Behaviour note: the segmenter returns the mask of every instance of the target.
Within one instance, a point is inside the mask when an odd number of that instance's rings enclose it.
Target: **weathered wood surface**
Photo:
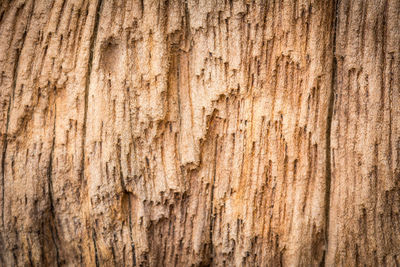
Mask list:
[[[0,2],[0,179],[0,265],[139,266],[317,266],[397,266],[400,260],[400,5],[399,0],[273,1],[171,0],[167,1],[67,0],[18,0]]]

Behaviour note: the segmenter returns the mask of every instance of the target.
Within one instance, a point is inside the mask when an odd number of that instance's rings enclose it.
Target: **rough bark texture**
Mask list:
[[[400,1],[342,1],[338,4],[338,16],[336,32],[336,72],[334,84],[335,95],[331,133],[331,177],[329,229],[328,261],[347,266],[369,265],[378,266],[400,266],[400,260]]]
[[[136,266],[356,266],[399,266],[400,256],[400,4],[398,0],[276,1],[176,0],[163,1],[71,0],[16,0],[0,2],[0,205],[0,265]]]

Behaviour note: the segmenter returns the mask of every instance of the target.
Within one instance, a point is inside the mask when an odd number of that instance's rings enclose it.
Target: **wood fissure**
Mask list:
[[[86,139],[87,123],[88,104],[89,90],[93,65],[94,50],[98,33],[98,29],[99,25],[101,9],[103,0],[97,0],[97,3],[95,11],[94,27],[92,33],[90,40],[89,51],[88,63],[87,68],[86,81],[84,95],[84,109],[83,116],[84,114],[82,130],[83,128],[82,147],[82,167],[81,169],[82,181],[84,180],[85,154]]]
[[[326,266],[326,253],[329,249],[329,225],[330,209],[331,187],[332,171],[331,146],[332,124],[333,123],[334,105],[337,82],[337,70],[336,47],[336,41],[338,13],[339,3],[342,0],[333,0],[333,6],[334,14],[332,18],[332,77],[330,93],[328,101],[328,106],[326,132],[326,178],[325,209],[325,225],[324,234],[325,232],[324,253],[323,258],[320,266]]]
[[[92,230],[92,239],[94,247],[94,251],[95,263],[96,267],[99,267],[100,266],[98,254],[97,241],[96,243],[97,237],[96,232],[93,228]]]
[[[47,166],[48,189],[50,208],[50,212],[51,218],[49,218],[50,220],[50,228],[52,239],[56,253],[56,260],[57,266],[60,266],[59,248],[58,241],[59,240],[57,227],[57,222],[56,213],[54,205],[53,192],[53,164],[54,150],[56,138],[56,115],[57,111],[55,103],[54,105],[54,114],[53,121],[54,119],[53,125],[54,123],[53,130],[53,134],[50,152],[49,159],[48,168]]]

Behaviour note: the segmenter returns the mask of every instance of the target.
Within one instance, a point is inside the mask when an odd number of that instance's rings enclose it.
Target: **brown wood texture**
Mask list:
[[[400,259],[400,2],[396,0],[320,0],[253,0],[128,0],[2,0],[0,6],[0,266],[398,266]]]

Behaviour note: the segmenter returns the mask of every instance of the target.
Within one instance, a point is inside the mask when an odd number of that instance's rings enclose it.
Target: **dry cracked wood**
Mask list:
[[[277,0],[254,1],[202,0],[92,0],[2,0],[0,4],[0,216],[0,265],[5,266],[81,266],[210,266],[379,266],[399,266],[400,252],[400,1],[342,0],[337,1]]]

